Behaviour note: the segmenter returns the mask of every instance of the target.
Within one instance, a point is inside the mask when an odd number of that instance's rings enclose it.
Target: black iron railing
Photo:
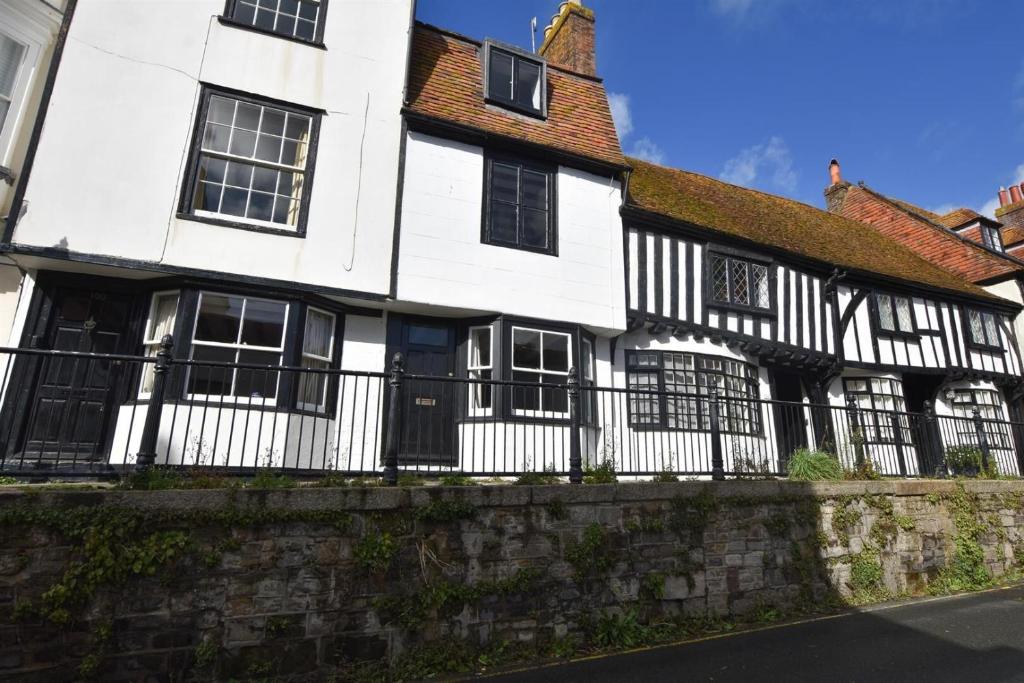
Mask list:
[[[532,472],[580,481],[588,469],[608,468],[620,475],[650,476],[669,472],[681,476],[737,477],[784,476],[791,454],[802,448],[833,452],[847,468],[871,467],[882,476],[944,476],[950,463],[962,468],[966,453],[1010,476],[1022,472],[1024,422],[937,414],[927,403],[923,412],[876,410],[849,404],[816,404],[749,398],[707,387],[695,394],[596,386],[570,371],[565,384],[429,376],[406,373],[401,356],[393,358],[388,372],[362,372],[316,367],[297,367],[175,359],[169,336],[153,357],[1,347],[0,472],[22,476],[58,477],[114,475],[155,465],[215,469],[227,473],[250,474],[261,468],[311,476],[332,472],[354,476],[380,476],[393,483],[401,473],[508,477]]]

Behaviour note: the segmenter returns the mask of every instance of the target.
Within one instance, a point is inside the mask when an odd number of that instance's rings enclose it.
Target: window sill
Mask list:
[[[305,239],[305,230],[292,230],[272,228],[248,223],[196,215],[189,213],[179,212],[175,215],[178,219],[192,221],[217,226],[281,236]]]
[[[740,304],[726,303],[709,299],[706,304],[709,309],[721,309],[738,313],[762,316],[763,317],[777,317],[776,311],[770,308],[761,308],[750,306],[745,306]]]
[[[312,41],[292,36],[289,36],[238,21],[228,17],[222,16],[218,16],[218,21],[223,25],[248,31],[274,38],[285,40],[318,49],[323,50],[327,49],[326,45],[319,41]]]
[[[1005,349],[1001,346],[975,343],[976,342],[967,341],[965,345],[967,349],[988,353],[1004,353]]]
[[[485,96],[485,102],[498,108],[539,120],[544,121],[548,118],[545,111],[521,106],[514,103],[494,98],[495,97]]]
[[[491,241],[486,236],[481,241],[483,245],[509,249],[541,255],[551,256],[558,258],[557,249],[545,249],[523,246],[514,245]]]

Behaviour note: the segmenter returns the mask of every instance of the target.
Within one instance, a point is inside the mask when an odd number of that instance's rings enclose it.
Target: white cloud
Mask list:
[[[993,219],[995,218],[995,211],[999,206],[999,202],[998,195],[986,201],[982,207],[977,211],[983,215]]]
[[[1023,163],[1016,167],[1015,174],[1015,178],[1014,182],[1019,183],[1024,182],[1024,163]]]
[[[633,130],[629,98],[628,94],[609,92],[607,94],[612,117],[620,140],[627,138]]]
[[[642,159],[657,164],[662,164],[664,160],[664,151],[655,143],[649,138],[645,136],[635,141],[628,153],[630,156]]]
[[[726,162],[719,177],[726,182],[749,187],[765,184],[783,192],[792,193],[797,189],[797,173],[793,170],[791,156],[787,145],[781,137],[773,136],[765,143],[752,146],[743,150],[736,156]]]

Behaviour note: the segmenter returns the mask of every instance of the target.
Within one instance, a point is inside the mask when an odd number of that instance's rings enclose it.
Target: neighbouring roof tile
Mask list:
[[[733,185],[699,174],[657,165],[634,158],[628,158],[633,170],[629,179],[627,203],[634,207],[761,244],[781,249],[842,268],[875,273],[893,278],[989,299],[999,299],[976,286],[923,258],[910,249],[896,243],[869,225],[789,199]]]

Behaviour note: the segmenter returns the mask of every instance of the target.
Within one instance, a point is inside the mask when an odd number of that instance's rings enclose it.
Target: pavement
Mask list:
[[[866,608],[853,612],[778,625],[679,644],[598,657],[485,677],[489,683],[597,683],[631,681],[655,682],[696,681],[736,682],[769,681],[826,681],[830,683],[872,681],[915,681],[972,683],[976,681],[1024,681],[1024,585],[976,593]]]

